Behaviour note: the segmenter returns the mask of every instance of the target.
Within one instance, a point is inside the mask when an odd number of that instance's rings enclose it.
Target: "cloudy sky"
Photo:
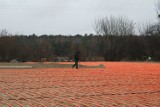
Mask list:
[[[7,29],[10,33],[15,34],[25,34],[29,35],[34,33],[38,35],[47,34],[60,34],[69,35],[91,33],[95,33],[93,27],[95,19],[98,18],[108,16],[124,16],[129,18],[129,19],[134,21],[137,25],[140,23],[150,22],[154,22],[157,20],[156,17],[155,4],[156,0],[0,0],[0,29]]]

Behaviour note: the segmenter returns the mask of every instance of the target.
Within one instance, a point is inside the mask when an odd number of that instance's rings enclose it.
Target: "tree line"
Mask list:
[[[37,36],[34,34],[29,36],[25,35],[16,35],[0,36],[0,61],[2,62],[6,62],[10,61],[14,59],[17,59],[22,62],[29,61],[41,61],[41,58],[45,58],[49,61],[54,61],[54,58],[59,57],[67,57],[71,59],[73,59],[74,54],[78,51],[80,52],[80,59],[83,61],[138,61],[143,61],[145,57],[150,56],[154,60],[159,61],[160,59],[160,36],[158,35],[146,36],[145,35],[141,36],[130,35],[124,36],[115,36],[117,35],[108,36],[92,35],[94,34],[84,35],[67,36],[61,35],[47,35]]]

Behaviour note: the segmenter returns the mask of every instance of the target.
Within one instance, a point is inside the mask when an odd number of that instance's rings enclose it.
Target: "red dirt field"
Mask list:
[[[160,107],[160,63],[151,63],[117,62],[81,62],[82,65],[90,65],[90,66],[102,64],[106,66],[106,68],[99,69],[99,68],[94,69],[92,68],[89,69],[87,68],[74,69],[70,68],[62,69],[64,68],[32,69],[0,69],[0,107]]]

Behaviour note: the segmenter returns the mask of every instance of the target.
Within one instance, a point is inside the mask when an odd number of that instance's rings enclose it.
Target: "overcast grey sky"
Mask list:
[[[96,18],[108,16],[123,16],[127,17],[132,20],[137,24],[140,23],[151,22],[155,22],[156,20],[155,1],[157,0],[0,0],[0,29],[7,29],[10,33],[15,34],[15,33],[22,34],[32,34],[34,33],[39,35],[44,34],[63,34],[68,35],[91,33],[95,33],[93,27],[94,22]]]

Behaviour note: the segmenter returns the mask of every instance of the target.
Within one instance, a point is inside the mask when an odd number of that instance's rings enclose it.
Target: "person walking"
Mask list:
[[[76,69],[78,69],[79,56],[79,52],[77,52],[74,56],[74,61],[75,63],[72,67],[73,69],[76,65]]]

